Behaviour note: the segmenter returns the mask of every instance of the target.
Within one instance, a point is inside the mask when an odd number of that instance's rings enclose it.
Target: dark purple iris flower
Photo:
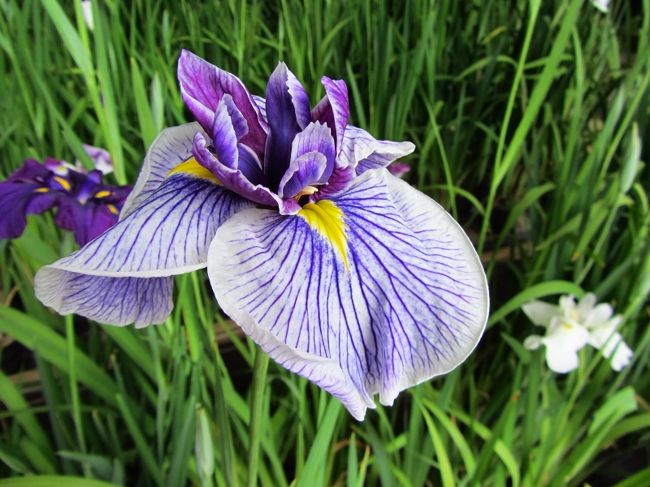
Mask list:
[[[268,80],[265,99],[250,94],[240,79],[184,50],[179,59],[178,75],[183,99],[198,122],[165,129],[151,145],[138,179],[116,225],[73,254],[39,270],[35,278],[36,297],[62,314],[77,313],[100,322],[141,327],[166,321],[173,307],[173,276],[207,267],[210,283],[220,307],[273,359],[338,397],[356,418],[362,419],[377,393],[382,404],[391,404],[401,390],[453,369],[469,355],[483,333],[488,309],[487,283],[479,258],[461,227],[434,201],[386,170],[394,161],[413,152],[413,143],[377,140],[363,129],[350,125],[348,95],[344,81],[322,77],[325,96],[312,108],[302,85],[284,64],[279,64]],[[393,171],[404,172],[406,166],[393,166]]]
[[[98,168],[89,172],[65,162],[49,158],[42,164],[30,158],[16,171],[0,184],[0,207],[4,209],[0,215],[0,239],[18,238],[25,229],[27,215],[41,213],[56,207],[55,223],[61,228],[73,232],[77,242],[81,247],[102,233],[117,222],[120,210],[131,189],[127,186],[114,186],[102,184],[102,171],[108,171],[106,154],[103,150],[88,146],[93,152],[89,154]]]

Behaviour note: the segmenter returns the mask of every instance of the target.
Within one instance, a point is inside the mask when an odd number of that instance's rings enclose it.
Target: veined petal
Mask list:
[[[342,80],[334,80],[324,75],[321,80],[326,93],[325,97],[319,102],[312,112],[312,119],[328,125],[334,135],[336,142],[337,154],[341,153],[344,135],[349,119],[349,103],[347,87],[346,83]]]
[[[167,277],[205,267],[206,263],[208,246],[220,225],[238,211],[251,205],[240,197],[208,180],[181,174],[173,174],[127,217],[78,251],[40,270],[35,277],[36,294],[41,301],[61,313],[73,312],[100,321],[116,324],[125,324],[135,321],[142,326],[163,320],[171,306],[171,284]],[[109,304],[122,301],[126,307],[112,312]],[[105,288],[113,293],[104,299],[103,294]],[[160,307],[160,312],[150,307],[155,305]]]
[[[484,329],[488,306],[487,284],[479,259],[467,237],[455,221],[434,201],[383,170],[366,172],[347,191],[327,202],[319,202],[313,215],[280,216],[276,212],[259,209],[244,210],[229,220],[218,231],[208,253],[208,271],[213,290],[222,309],[273,358],[288,369],[302,375],[339,398],[357,419],[363,419],[367,407],[374,408],[373,395],[379,393],[382,404],[391,404],[401,390],[453,369],[473,350]]]
[[[279,185],[278,194],[281,198],[291,198],[298,194],[304,187],[317,183],[322,180],[327,169],[328,162],[325,156],[321,152],[312,151],[303,154],[292,160]]]
[[[122,220],[151,195],[165,180],[171,170],[192,156],[192,145],[194,136],[198,133],[206,134],[198,123],[194,122],[179,126],[167,128],[162,131],[150,146],[145,157],[143,165],[135,185],[122,207],[120,217]]]
[[[236,76],[224,71],[186,50],[182,50],[178,64],[178,77],[183,99],[199,123],[208,131],[212,128],[216,108],[225,94],[231,95],[234,103],[246,120],[248,127],[248,132],[242,141],[256,152],[259,156],[263,155],[266,142],[266,126],[256,105],[248,91],[243,84]]]
[[[396,160],[412,153],[415,148],[414,144],[410,142],[396,142],[384,140],[378,140],[364,130],[353,126],[348,125],[345,131],[345,135],[342,142],[342,148],[339,155],[340,160],[356,169],[357,174],[361,174],[370,169],[374,169],[387,166]]]

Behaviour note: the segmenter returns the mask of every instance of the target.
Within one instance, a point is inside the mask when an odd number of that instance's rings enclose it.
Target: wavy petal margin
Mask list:
[[[41,269],[35,277],[36,296],[45,304],[61,314],[75,313],[97,321],[118,325],[134,323],[139,327],[163,321],[172,309],[172,276],[201,268],[206,266],[208,247],[219,226],[236,212],[251,205],[240,197],[208,180],[181,174],[175,174],[164,181],[162,185],[124,219],[75,253]]]
[[[286,368],[307,378],[340,399],[355,418],[363,419],[367,408],[375,408],[373,396],[378,393],[382,404],[390,405],[400,391],[440,374],[447,373],[464,361],[476,345],[484,330],[488,311],[487,283],[480,261],[470,241],[457,223],[434,201],[383,170],[366,172],[345,192],[332,199],[333,207],[342,214],[343,222],[339,227],[345,232],[348,265],[338,254],[331,242],[300,215],[283,216],[269,210],[251,209],[242,211],[220,227],[209,250],[208,271],[213,290],[222,309],[275,360]],[[331,212],[323,218],[322,226],[332,225]]]

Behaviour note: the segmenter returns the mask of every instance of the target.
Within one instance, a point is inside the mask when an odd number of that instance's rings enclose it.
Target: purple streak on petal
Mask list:
[[[312,112],[312,120],[328,124],[336,140],[337,154],[341,150],[344,132],[349,120],[349,103],[347,87],[343,80],[333,80],[325,76],[321,80],[325,89],[326,95],[316,106]]]
[[[220,163],[229,168],[233,169],[237,169],[238,160],[237,137],[232,121],[226,105],[222,100],[216,110],[211,135],[216,157]],[[212,171],[211,166],[204,166],[208,169]]]
[[[409,164],[398,162],[392,162],[387,168],[389,172],[393,175],[397,177],[401,177],[410,172],[411,168]]]
[[[392,162],[413,152],[416,147],[410,142],[396,142],[384,140],[378,140],[364,130],[353,126],[347,126],[341,149],[339,153],[339,161],[344,164],[349,165],[356,168],[357,175],[361,174],[367,170],[385,167],[392,163]]]
[[[253,100],[261,114],[263,120],[268,123],[267,119],[266,110],[266,99],[257,95],[252,95]]]
[[[193,154],[199,163],[210,170],[219,180],[224,187],[249,200],[259,204],[270,206],[278,206],[280,199],[266,187],[259,184],[254,184],[248,180],[241,170],[230,168],[220,162],[210,151],[207,146],[207,141],[201,133],[195,135],[193,146]]]
[[[37,273],[35,280],[36,295],[39,300],[63,315],[75,313],[99,322],[116,325],[126,325],[133,322],[137,328],[164,322],[173,308],[173,277],[146,278],[130,277],[125,278],[97,276],[65,271],[51,266],[46,266]]]
[[[295,104],[287,86],[288,70],[284,63],[279,63],[270,77],[267,85],[266,100],[266,109],[270,132],[267,142],[264,163],[264,172],[269,181],[271,189],[275,190],[290,161],[291,145],[295,136],[301,129],[297,119]]]
[[[321,199],[328,199],[347,189],[352,183],[356,176],[355,172],[353,167],[336,164],[330,177],[325,185],[319,187],[319,191],[312,196],[312,201],[317,201]]]
[[[225,94],[221,101],[226,105],[228,113],[231,119],[232,124],[236,135],[237,140],[240,141],[248,134],[248,125],[244,117],[241,112],[236,106],[231,96]]]
[[[224,71],[186,50],[182,50],[178,64],[178,77],[183,100],[206,131],[211,132],[216,109],[225,93],[231,95],[235,104],[247,122],[249,132],[242,141],[256,152],[261,158],[264,154],[267,129],[259,110],[242,82],[235,76]]]
[[[102,148],[86,144],[82,144],[83,148],[93,162],[95,169],[99,170],[103,175],[109,174],[113,172],[113,167],[112,160],[108,151]]]
[[[327,159],[321,152],[311,151],[303,154],[292,160],[279,185],[278,193],[280,197],[285,199],[294,197],[306,186],[310,186],[316,184],[323,178],[323,174],[327,169]]]
[[[37,183],[19,182],[28,175],[34,175],[38,171],[30,171],[36,167],[22,167],[20,175],[14,178],[17,174],[12,175],[13,181],[0,182],[0,226],[0,239],[10,239],[19,237],[23,232],[27,223],[26,216],[30,214],[38,214],[48,210],[59,202],[60,193],[51,191],[45,192],[37,192],[44,187]]]

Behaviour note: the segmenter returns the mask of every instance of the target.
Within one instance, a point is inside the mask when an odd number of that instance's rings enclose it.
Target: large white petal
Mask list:
[[[150,146],[145,157],[141,171],[133,188],[122,208],[120,215],[120,219],[124,218],[146,199],[164,182],[170,170],[192,156],[192,142],[196,133],[206,134],[198,123],[194,122],[178,126],[167,128],[162,131]]]
[[[481,264],[470,242],[458,224],[434,201],[383,170],[366,172],[345,192],[332,200],[342,212],[346,237],[345,245],[332,245],[300,215],[283,216],[273,211],[257,209],[244,210],[225,223],[217,232],[208,256],[208,271],[213,289],[222,309],[273,358],[288,369],[306,377],[340,399],[356,418],[363,419],[367,407],[374,408],[373,395],[378,393],[383,404],[391,404],[401,390],[451,370],[464,360],[476,345],[484,329],[488,308],[487,284]]]
[[[548,327],[550,324],[552,319],[562,314],[559,307],[538,300],[534,300],[521,306],[523,311],[530,320],[536,325]]]

